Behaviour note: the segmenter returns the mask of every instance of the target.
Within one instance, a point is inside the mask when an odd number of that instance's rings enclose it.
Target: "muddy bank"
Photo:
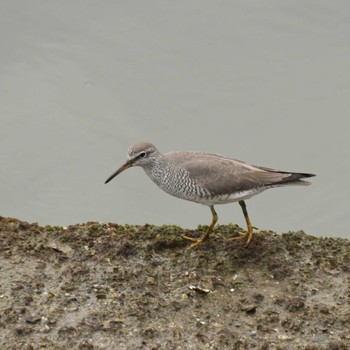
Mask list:
[[[187,250],[188,243],[181,238],[183,234],[195,236],[204,232],[205,226],[192,231],[170,226],[122,226],[110,223],[102,224],[93,222],[66,227],[43,227],[14,219],[0,217],[0,349],[254,349],[322,349],[327,350],[350,349],[350,240],[335,238],[317,238],[301,232],[294,232],[278,235],[272,232],[257,232],[249,248],[245,248],[242,241],[228,241],[239,230],[235,225],[218,226],[211,240],[194,250]]]

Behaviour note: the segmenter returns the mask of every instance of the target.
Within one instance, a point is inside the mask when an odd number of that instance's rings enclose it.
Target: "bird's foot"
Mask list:
[[[192,243],[188,248],[188,249],[192,249],[203,243],[206,239],[206,237],[196,238],[191,237],[187,236],[183,235],[185,236],[182,236],[183,238],[192,242]]]
[[[246,246],[247,247],[248,247],[251,241],[253,236],[253,232],[247,231],[249,232],[239,232],[239,235],[235,237],[230,238],[228,239],[229,241],[236,240],[247,239]]]

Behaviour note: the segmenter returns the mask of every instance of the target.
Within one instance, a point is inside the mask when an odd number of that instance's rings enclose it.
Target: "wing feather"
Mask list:
[[[174,163],[187,171],[190,178],[196,182],[200,187],[204,188],[214,195],[218,195],[249,190],[257,188],[284,185],[301,182],[300,178],[312,176],[312,174],[295,173],[276,170],[268,168],[250,165],[238,160],[233,159],[216,154],[196,152],[172,152],[167,154],[167,158],[174,161]]]

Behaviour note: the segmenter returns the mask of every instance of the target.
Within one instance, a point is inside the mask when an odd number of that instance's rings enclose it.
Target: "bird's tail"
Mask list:
[[[311,182],[303,180],[306,178],[308,178],[316,176],[315,174],[306,173],[284,172],[282,172],[290,175],[281,181],[281,185],[292,185],[303,186],[307,186],[311,184]]]
[[[276,186],[298,185],[302,186],[306,186],[312,184],[308,181],[306,181],[303,179],[316,176],[315,174],[307,173],[301,173],[284,171],[276,170],[270,168],[262,167],[258,167],[261,169],[270,173],[274,173],[284,175],[280,180],[272,182],[271,185]]]

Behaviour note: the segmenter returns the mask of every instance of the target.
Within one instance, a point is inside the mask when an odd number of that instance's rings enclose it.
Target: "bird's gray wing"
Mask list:
[[[272,169],[262,168],[256,167],[237,160],[218,155],[217,154],[189,152],[187,155],[181,154],[181,160],[176,159],[176,163],[188,172],[190,178],[196,182],[199,186],[204,188],[214,195],[217,195],[242,191],[268,186],[281,184],[284,182],[288,182],[287,179],[291,174],[286,172],[279,172]],[[178,158],[175,154],[174,158]]]

